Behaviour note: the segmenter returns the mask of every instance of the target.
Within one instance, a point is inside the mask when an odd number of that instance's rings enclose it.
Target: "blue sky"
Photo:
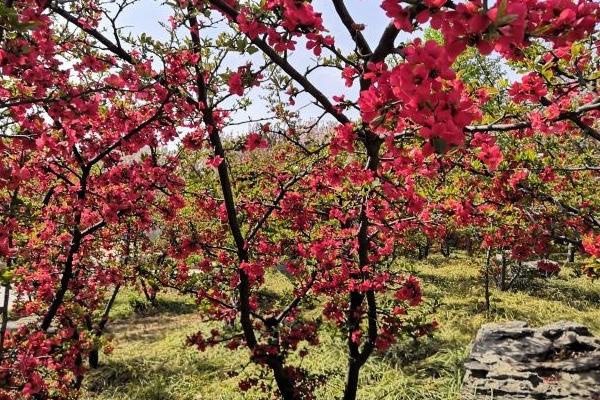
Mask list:
[[[138,34],[144,32],[160,38],[166,38],[159,22],[166,22],[169,15],[169,7],[162,5],[162,1],[150,0],[140,0],[128,9],[121,17],[121,25],[128,26],[131,33]],[[364,34],[371,43],[375,43],[389,21],[384,12],[379,6],[380,0],[347,0],[346,5],[357,22],[365,24],[366,28]],[[331,0],[315,0],[312,4],[315,9],[322,13],[325,24],[337,39],[340,45],[347,46],[350,41],[338,19],[332,4]]]
[[[168,39],[166,33],[159,23],[167,23],[170,12],[170,8],[154,0],[140,0],[125,11],[119,18],[120,25],[124,27],[135,36],[145,33],[157,39]],[[381,34],[389,22],[377,0],[347,0],[346,5],[356,21],[365,25],[365,29],[363,33],[374,49]],[[315,0],[312,4],[315,9],[322,13],[325,26],[336,39],[336,45],[347,52],[354,48],[351,38],[341,23],[330,0]],[[338,70],[330,68],[323,68],[310,75],[313,83],[329,96],[345,94],[348,99],[357,96],[358,92],[356,88],[346,88]],[[259,90],[254,89],[253,98],[254,104],[245,112],[238,113],[235,117],[235,121],[243,121],[251,117],[264,116],[267,105],[264,101],[258,98],[261,94]],[[299,51],[289,60],[301,71],[314,62],[309,51]],[[302,116],[307,119],[313,118],[321,112],[315,107],[310,105],[302,109]],[[228,64],[232,67],[245,64],[246,59],[239,57],[233,58]],[[310,98],[305,96],[297,99],[297,107],[301,107],[310,102]],[[410,36],[402,34],[398,40],[405,40]],[[235,129],[249,130],[244,125]],[[299,42],[298,48],[305,46]]]
[[[164,40],[169,37],[159,23],[168,23],[168,18],[170,14],[170,7],[162,5],[162,1],[150,0],[140,0],[131,6],[119,18],[120,25],[135,36],[145,33],[155,38]],[[356,22],[365,25],[364,35],[373,49],[376,45],[380,36],[390,20],[380,6],[380,0],[346,0],[345,3]],[[354,47],[352,40],[337,16],[331,0],[315,0],[311,3],[315,9],[322,13],[325,26],[336,39],[336,46],[342,49],[344,54],[348,54]],[[357,87],[349,88],[345,86],[339,70],[330,68],[321,68],[309,76],[312,82],[330,97],[343,94],[350,99],[356,98],[358,91]],[[265,92],[255,88],[250,96],[253,100],[253,104],[244,112],[240,112],[233,116],[235,122],[241,122],[253,118],[260,118],[265,116],[269,105],[259,97]],[[305,67],[315,64],[311,52],[302,50],[304,43],[298,43],[298,51],[290,58],[290,62],[300,71],[304,71]],[[321,113],[318,108],[310,104],[311,100],[310,96],[304,95],[296,99],[296,108],[302,108],[301,114],[303,119],[314,118]],[[225,65],[235,69],[240,65],[244,65],[249,59],[245,56],[233,55]],[[396,42],[407,41],[422,33],[411,34],[401,33]],[[244,124],[231,129],[228,133],[243,132],[248,130],[252,127]],[[509,79],[514,80],[517,76],[506,68]],[[253,57],[253,61],[261,61],[258,54]]]

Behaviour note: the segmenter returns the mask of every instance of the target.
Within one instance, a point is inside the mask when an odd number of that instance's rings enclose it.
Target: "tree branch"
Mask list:
[[[569,120],[579,127],[586,135],[600,142],[600,134],[598,131],[581,121],[580,117],[587,112],[600,109],[600,97],[596,97],[594,100],[572,111],[567,111],[560,113],[558,117],[553,120],[553,122],[567,120]],[[473,133],[476,132],[502,132],[514,130],[530,128],[532,125],[531,121],[525,121],[516,123],[506,124],[469,125],[464,128],[465,132]]]
[[[354,20],[350,14],[344,3],[344,0],[332,0],[334,6],[337,13],[345,27],[354,41],[360,53],[361,58],[371,57],[372,50],[361,31],[360,27]]]
[[[50,1],[49,9],[64,18],[71,23],[75,25],[85,32],[89,34],[101,43],[111,52],[118,56],[118,57],[131,64],[136,64],[136,62],[130,54],[121,47],[112,42],[101,33],[95,29],[87,27],[81,24],[77,18],[54,4]]]
[[[250,39],[253,44],[263,51],[263,53],[300,85],[307,92],[333,117],[339,122],[343,124],[349,123],[350,119],[336,109],[326,96],[318,89],[301,73],[296,69],[285,59],[281,56],[270,46],[263,39]],[[210,3],[231,19],[235,21],[239,13],[223,0],[210,0]]]

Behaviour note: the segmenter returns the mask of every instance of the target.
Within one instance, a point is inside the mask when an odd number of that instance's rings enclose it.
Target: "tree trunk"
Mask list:
[[[93,369],[97,369],[99,366],[99,349],[95,346],[90,352],[88,357],[89,367]]]
[[[424,245],[418,245],[418,259],[421,260],[427,259],[428,257],[431,245],[431,244],[428,238]]]
[[[450,255],[450,246],[449,239],[447,238],[445,238],[441,244],[441,252],[444,257],[449,257]]]
[[[501,250],[501,267],[500,284],[500,288],[501,292],[506,290],[506,285],[507,265],[507,261],[506,257],[505,250]]]
[[[273,357],[268,363],[273,372],[274,377],[278,388],[280,392],[282,399],[287,400],[300,400],[300,397],[296,393],[293,382],[292,382],[284,368],[283,363],[278,357]]]
[[[419,260],[423,260],[425,257],[425,251],[424,246],[420,245],[417,245],[418,256],[417,254],[418,261]]]
[[[568,257],[567,261],[571,263],[575,262],[575,246],[572,244],[574,243],[569,243],[568,246]]]
[[[354,342],[354,332],[359,331],[362,319],[361,308],[365,298],[365,294],[352,290],[349,295],[349,307],[347,324],[348,330],[348,367],[343,400],[355,400],[360,370],[373,351],[378,334],[377,327],[377,309],[374,291],[370,290],[366,294],[368,306],[368,338],[361,353],[359,343]],[[361,211],[358,219],[360,224],[357,232],[359,265],[361,269],[369,264],[369,248],[370,242],[368,229],[370,224],[366,209],[368,198],[366,195],[361,206]],[[369,157],[365,168],[376,173],[379,163],[379,152],[382,142],[378,137],[371,132],[367,132],[365,145]],[[356,279],[369,279],[360,273],[352,277]]]
[[[4,359],[3,358],[4,352],[4,339],[6,334],[8,319],[8,313],[10,298],[10,283],[7,282],[4,287],[5,291],[4,292],[2,307],[2,319],[0,329],[0,360]]]
[[[489,315],[490,309],[490,287],[489,282],[490,284],[489,271],[491,255],[491,248],[488,248],[487,253],[486,259],[485,276],[485,303],[486,313],[488,313]]]
[[[473,257],[474,253],[473,245],[473,241],[471,237],[468,237],[466,240],[466,250],[467,254],[469,257]]]
[[[54,297],[44,317],[40,326],[43,331],[47,331],[62,304],[70,283],[73,273],[73,269],[76,256],[81,246],[82,241],[84,237],[80,229],[81,217],[81,210],[76,210],[71,237],[71,242],[67,256],[64,265],[59,287],[55,293]],[[87,183],[92,166],[88,165],[82,167],[81,176],[79,179],[80,184],[80,188],[77,195],[78,201],[85,201],[87,190]]]
[[[105,308],[104,312],[100,321],[94,333],[96,339],[101,337],[108,322],[110,312],[115,301],[121,286],[120,284],[117,284]],[[99,349],[97,345],[94,345],[89,354],[88,359],[89,364],[90,368],[95,369],[99,367]]]
[[[249,261],[249,255],[246,242],[240,226],[231,182],[224,149],[220,137],[220,131],[210,108],[203,110],[202,118],[205,125],[211,128],[209,135],[209,140],[215,156],[221,157],[224,161],[218,165],[217,170],[220,185],[224,200],[231,235],[235,243],[239,264],[238,270],[239,282],[237,289],[239,295],[238,300],[240,322],[245,340],[249,349],[253,352],[258,344],[252,320],[250,300],[250,292],[251,288],[248,275],[241,267],[241,263]],[[284,400],[300,400],[295,394],[294,383],[283,366],[283,360],[278,356],[270,358],[267,362],[272,371],[279,390]],[[198,31],[198,22],[191,4],[188,8],[189,13],[188,20],[191,28],[190,33],[194,54],[202,55],[202,48]],[[196,86],[198,97],[198,106],[200,110],[209,104],[208,90],[204,81],[203,74],[197,63],[195,67],[196,81]]]
[[[361,366],[358,361],[359,360],[351,359],[348,365],[347,376],[343,400],[355,400],[357,395],[357,391],[359,380],[359,374]]]
[[[153,291],[149,290],[148,286],[143,278],[140,278],[141,286],[142,286],[142,290],[147,301],[154,305],[156,300],[156,291],[152,292]]]

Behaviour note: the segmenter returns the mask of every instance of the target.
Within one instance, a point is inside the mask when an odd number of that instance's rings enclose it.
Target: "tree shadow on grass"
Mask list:
[[[152,316],[148,317],[137,317],[116,323],[109,328],[109,333],[115,335],[118,340],[130,343],[135,342],[142,342],[137,345],[150,344],[156,343],[164,339],[170,334],[176,331],[185,333],[186,332],[192,333],[194,327],[199,327],[200,320],[194,319],[189,319],[184,316]],[[182,344],[184,339],[182,335]]]
[[[172,387],[183,375],[194,376],[199,376],[220,371],[221,367],[205,360],[186,360],[185,366],[169,363],[164,360],[141,357],[136,357],[125,360],[109,360],[99,368],[92,371],[86,379],[85,386],[86,391],[92,395],[98,395],[105,392],[111,394],[118,393],[120,398],[151,400],[155,399],[168,400],[176,398]]]
[[[474,288],[479,286],[483,287],[482,280],[475,276],[470,276],[462,277],[464,276],[450,277],[431,274],[425,274],[421,273],[417,275],[426,283],[434,285],[439,290],[443,290],[447,293],[456,293],[460,294],[465,293],[469,293]]]
[[[514,289],[537,298],[554,301],[559,301],[569,306],[582,311],[593,308],[597,308],[600,304],[600,287],[596,288],[592,287],[582,287],[569,284],[563,280],[553,278],[548,280],[537,278],[528,282],[522,283],[515,287]]]
[[[158,298],[151,302],[135,298],[130,300],[130,304],[136,315],[142,316],[167,315],[181,315],[194,313],[198,311],[198,307],[186,299]]]
[[[466,345],[463,341],[455,339],[450,340],[434,336],[433,337],[421,338],[416,341],[412,340],[406,340],[393,346],[383,354],[374,356],[375,362],[383,362],[395,369],[417,369],[425,371],[428,375],[435,377],[439,376],[442,369],[448,369],[455,370],[461,367],[464,356]]]
[[[458,252],[452,252],[448,257],[441,255],[443,254],[435,253],[430,255],[425,259],[421,260],[417,260],[409,259],[410,261],[415,262],[424,263],[434,268],[447,266],[459,262],[463,263],[472,259],[472,258]]]

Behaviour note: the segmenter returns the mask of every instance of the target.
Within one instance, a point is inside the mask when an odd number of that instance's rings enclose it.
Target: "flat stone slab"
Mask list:
[[[38,317],[31,316],[29,317],[25,317],[15,320],[9,320],[7,323],[7,331],[9,332],[14,330],[18,330],[20,327],[29,325],[33,325],[37,323],[39,319],[38,318]]]
[[[469,357],[465,363],[465,375],[463,383],[462,400],[508,400],[516,399],[539,400],[545,399],[600,400],[600,339],[593,336],[587,327],[573,322],[562,321],[539,328],[529,327],[526,322],[514,321],[513,322],[485,324],[480,328],[472,345]]]

